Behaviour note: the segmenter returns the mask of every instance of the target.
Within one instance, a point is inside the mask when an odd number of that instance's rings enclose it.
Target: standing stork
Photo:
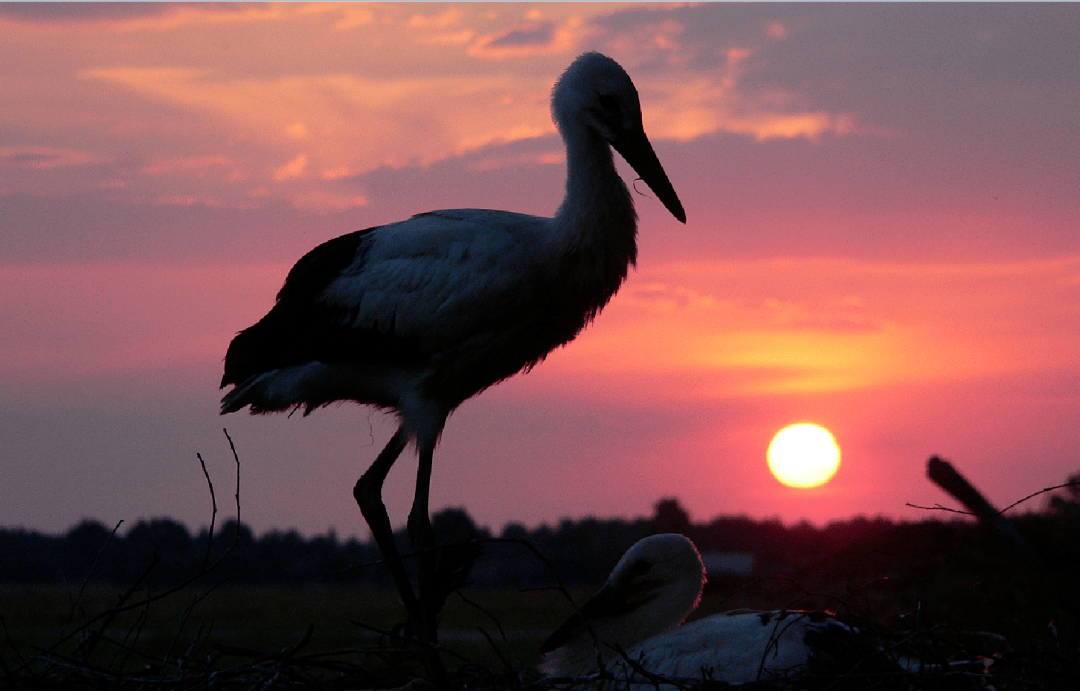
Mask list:
[[[465,209],[424,212],[405,221],[354,232],[323,243],[301,258],[289,273],[272,309],[261,321],[239,333],[228,347],[221,386],[235,385],[222,399],[222,414],[250,407],[252,414],[301,409],[306,413],[332,402],[347,400],[395,411],[401,424],[354,489],[355,498],[391,570],[414,629],[426,643],[435,643],[434,616],[424,604],[432,589],[434,539],[427,511],[433,452],[448,415],[465,400],[518,372],[530,369],[556,348],[570,342],[613,297],[636,259],[636,215],[630,194],[615,169],[611,148],[619,152],[676,218],[685,224],[685,212],[644,132],[638,94],[629,76],[614,60],[595,52],[580,55],[554,85],[551,112],[567,149],[566,196],[553,219],[496,210]],[[418,564],[418,603],[398,554],[380,491],[389,470],[408,442],[414,442],[419,458],[415,495],[407,526]]]

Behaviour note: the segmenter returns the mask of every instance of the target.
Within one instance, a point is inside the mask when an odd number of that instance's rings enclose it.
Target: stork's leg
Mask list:
[[[436,542],[429,515],[429,491],[433,456],[434,440],[418,439],[418,454],[419,460],[414,501],[408,520],[408,531],[417,564],[417,582],[424,639],[433,644],[437,643],[436,602],[442,600],[436,591],[438,587],[436,580]]]
[[[393,531],[381,495],[381,490],[387,474],[406,445],[407,435],[400,426],[387,445],[354,486],[354,496],[389,567],[406,610],[410,626],[420,642],[420,655],[430,680],[440,686],[446,676],[436,648],[436,632],[433,619],[415,595],[393,538]],[[424,558],[434,559],[433,552],[419,557],[418,588],[422,596],[432,579],[435,570],[426,566]],[[426,471],[421,453],[421,474],[424,478],[423,503],[425,520],[427,516],[427,488],[430,477],[431,451],[429,446]],[[431,546],[435,545],[429,521],[425,521]],[[410,514],[410,539],[413,543],[413,521]]]
[[[381,494],[382,486],[390,469],[406,445],[407,437],[403,428],[399,428],[372,464],[356,483],[353,493],[355,499],[388,566],[407,612],[408,619],[414,627],[422,621],[418,603],[394,540],[392,527]]]

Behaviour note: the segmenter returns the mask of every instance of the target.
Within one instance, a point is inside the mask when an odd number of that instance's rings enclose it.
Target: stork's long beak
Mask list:
[[[643,130],[635,132],[624,133],[611,143],[613,147],[641,177],[675,218],[685,224],[686,216],[682,205]]]
[[[564,645],[588,629],[586,621],[593,622],[625,615],[656,598],[662,583],[655,580],[638,578],[619,585],[608,582],[580,607],[579,611],[574,614],[554,631],[544,642],[541,647],[541,652],[546,654]]]

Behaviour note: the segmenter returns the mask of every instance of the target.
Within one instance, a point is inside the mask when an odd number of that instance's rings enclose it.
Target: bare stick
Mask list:
[[[240,502],[240,461],[233,441],[226,428],[222,429],[229,443],[235,463],[236,468],[235,483],[235,505],[236,507],[237,537],[239,536],[240,521],[241,521],[240,515],[241,511]]]
[[[141,607],[152,599],[148,597],[145,601],[124,605],[149,576],[150,572],[160,563],[160,555],[154,553],[149,564],[135,581],[119,598],[116,606],[91,621],[104,618],[100,630],[91,632],[91,636],[84,641],[85,645],[83,659],[88,660],[102,637],[102,633],[120,613],[137,607]],[[87,628],[89,622],[75,631]]]
[[[1075,481],[1071,481],[1062,484],[1042,489],[1031,494],[1017,501],[1002,509],[1001,513],[1005,513],[1016,506],[1025,502],[1039,495],[1049,492],[1068,487],[1080,487],[1080,482]]]
[[[112,541],[116,533],[124,520],[120,520],[113,529],[105,543],[98,551],[93,562],[84,577],[78,593],[71,606],[71,610],[68,617],[69,619],[74,616],[77,607],[84,593],[90,577],[100,560],[105,550]]]
[[[508,647],[509,651],[518,667],[523,667],[521,661],[515,653],[503,628],[500,621],[489,611],[459,591],[455,594],[461,599],[491,619],[497,628],[503,641]],[[500,659],[508,670],[514,669],[507,661],[497,647],[494,641],[483,627],[477,627],[487,640],[493,651]]]
[[[213,538],[218,510],[214,488],[205,463],[200,453],[195,453],[199,462],[208,486],[212,503],[212,512],[211,519],[207,536],[207,543],[202,565],[200,570],[205,569],[210,560]]]
[[[933,506],[924,506],[907,502],[904,505],[916,509],[932,511],[939,511],[953,513],[961,515],[970,516],[974,515],[970,512],[956,509],[944,506],[940,504],[936,504]]]
[[[149,566],[121,598],[116,606],[93,617],[58,640],[50,647],[49,652],[54,654],[62,644],[79,634],[88,630],[98,622],[104,620],[103,628],[119,614],[140,607],[144,607],[155,601],[168,597],[186,588],[218,567],[223,561],[229,557],[238,544],[240,533],[240,497],[239,493],[240,461],[234,445],[226,430],[226,437],[229,441],[236,467],[236,529],[233,541],[221,556],[211,564],[177,585],[155,595],[149,595],[141,601],[129,603],[126,602],[157,564],[160,557],[155,554]],[[96,645],[96,641],[90,640],[91,648]],[[213,538],[209,535],[208,540]]]
[[[1042,561],[1033,548],[1010,521],[1000,512],[948,462],[934,455],[927,462],[927,472],[928,478],[960,502],[984,524],[990,526],[1026,555],[1037,560]]]

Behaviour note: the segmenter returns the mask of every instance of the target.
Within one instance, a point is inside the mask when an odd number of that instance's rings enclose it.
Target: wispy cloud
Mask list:
[[[656,64],[634,75],[646,103],[646,118],[652,138],[686,141],[723,131],[763,141],[776,138],[818,139],[870,131],[854,114],[817,107],[804,93],[746,86],[757,69],[764,41],[788,40],[788,33],[762,27],[753,41],[708,48],[724,53],[719,68],[696,64],[702,49],[677,12],[659,6],[641,14],[637,23],[614,30],[601,22],[623,6],[358,6],[346,5],[162,6],[125,8],[58,6],[0,11],[0,22],[11,23],[13,41],[27,58],[17,72],[0,69],[0,87],[21,107],[0,105],[0,124],[34,133],[30,141],[41,142],[38,159],[5,149],[7,165],[72,161],[84,132],[100,133],[89,158],[124,161],[108,174],[111,189],[130,198],[161,199],[160,191],[132,177],[138,174],[163,175],[162,161],[233,160],[215,190],[202,185],[208,168],[171,168],[182,188],[169,198],[212,198],[224,206],[245,206],[263,189],[267,202],[311,194],[293,187],[307,179],[337,180],[385,167],[424,166],[488,147],[555,133],[547,108],[552,81],[578,51],[594,46],[628,54],[627,66],[656,57]],[[391,46],[408,46],[410,67],[384,58]],[[116,43],[117,51],[99,51],[103,35]],[[287,25],[291,38],[286,44],[277,37]]]
[[[8,147],[0,148],[0,167],[19,168],[46,169],[86,165],[101,160],[92,154],[84,151],[37,146],[27,147]]]
[[[360,194],[336,193],[319,190],[311,190],[304,192],[297,192],[289,196],[289,201],[292,206],[298,209],[319,213],[329,211],[344,211],[364,206],[368,203],[366,197]]]
[[[309,148],[298,154],[291,152],[288,165],[267,167],[278,183],[309,174],[326,178],[345,168],[355,174],[380,167],[430,163],[498,142],[509,142],[554,131],[545,106],[534,99],[507,98],[508,94],[520,93],[521,85],[510,82],[506,76],[450,76],[442,78],[378,79],[345,74],[277,77],[266,80],[246,79],[236,80],[202,70],[116,67],[86,70],[84,77],[123,85],[145,98],[183,107],[192,119],[223,133],[244,131],[246,139],[259,141],[267,155],[292,149],[295,141],[304,141]],[[475,113],[474,117],[459,117],[465,111]]]
[[[263,4],[195,3],[82,3],[61,2],[57,3],[3,3],[0,7],[0,21],[23,30],[56,31],[72,32],[83,28],[104,29],[120,32],[172,30],[184,26],[229,23],[245,23],[255,19],[262,20],[281,17],[293,13],[281,6]]]
[[[172,158],[165,158],[155,159],[149,162],[142,168],[142,172],[152,175],[164,175],[179,172],[185,173],[192,172],[198,173],[211,169],[222,169],[235,170],[236,161],[229,156],[219,155],[193,156],[183,156]]]
[[[481,36],[469,45],[468,54],[472,56],[498,59],[521,58],[542,55],[563,54],[581,44],[583,23],[579,17],[570,17],[561,21],[537,19],[505,29],[497,33]]]

